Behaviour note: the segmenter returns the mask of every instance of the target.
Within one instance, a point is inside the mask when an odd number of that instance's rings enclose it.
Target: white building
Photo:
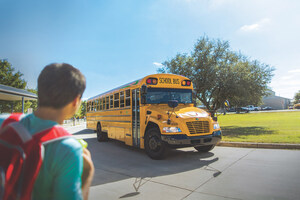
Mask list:
[[[291,103],[291,99],[286,98],[278,96],[275,95],[275,92],[270,90],[268,95],[263,97],[263,100],[262,98],[263,104],[260,106],[263,108],[268,106],[274,108],[272,109],[280,110],[284,109],[288,109],[288,107]]]

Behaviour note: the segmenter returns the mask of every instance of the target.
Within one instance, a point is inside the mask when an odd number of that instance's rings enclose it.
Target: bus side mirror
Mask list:
[[[176,108],[178,105],[178,101],[176,100],[169,100],[168,102],[168,106],[172,108]]]
[[[197,99],[196,101],[197,97],[197,94],[195,90],[192,90],[192,102],[194,105],[195,108],[197,105]]]
[[[147,94],[147,86],[145,84],[141,86],[141,94],[142,96]]]

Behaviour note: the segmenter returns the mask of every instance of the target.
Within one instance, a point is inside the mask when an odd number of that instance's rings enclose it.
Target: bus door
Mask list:
[[[132,92],[132,132],[133,146],[140,147],[140,117],[139,94],[139,89],[133,89]]]

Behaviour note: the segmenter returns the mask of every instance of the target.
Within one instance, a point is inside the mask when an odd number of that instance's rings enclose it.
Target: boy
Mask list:
[[[78,141],[71,137],[67,137],[44,145],[44,155],[43,162],[33,188],[32,199],[88,199],[88,189],[91,184],[94,168],[89,152],[85,148],[84,151]],[[38,108],[33,114],[23,115],[20,122],[32,135],[62,123],[66,119],[72,117],[79,107],[81,102],[81,98],[86,86],[85,78],[79,70],[68,64],[64,63],[54,63],[45,67],[40,74],[38,80]],[[0,115],[0,126],[8,116]]]

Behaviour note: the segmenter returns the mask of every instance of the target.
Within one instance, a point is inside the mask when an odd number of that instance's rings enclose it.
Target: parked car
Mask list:
[[[234,107],[232,107],[228,109],[228,112],[236,112],[236,108]]]
[[[269,106],[262,108],[262,110],[273,110],[273,108]]]
[[[257,107],[253,105],[249,105],[246,107],[250,110],[248,111],[257,111],[261,110],[261,107]]]
[[[236,108],[236,113],[244,112],[247,113],[250,111],[249,108],[245,107],[240,107]]]
[[[300,103],[294,105],[294,109],[300,109]]]

